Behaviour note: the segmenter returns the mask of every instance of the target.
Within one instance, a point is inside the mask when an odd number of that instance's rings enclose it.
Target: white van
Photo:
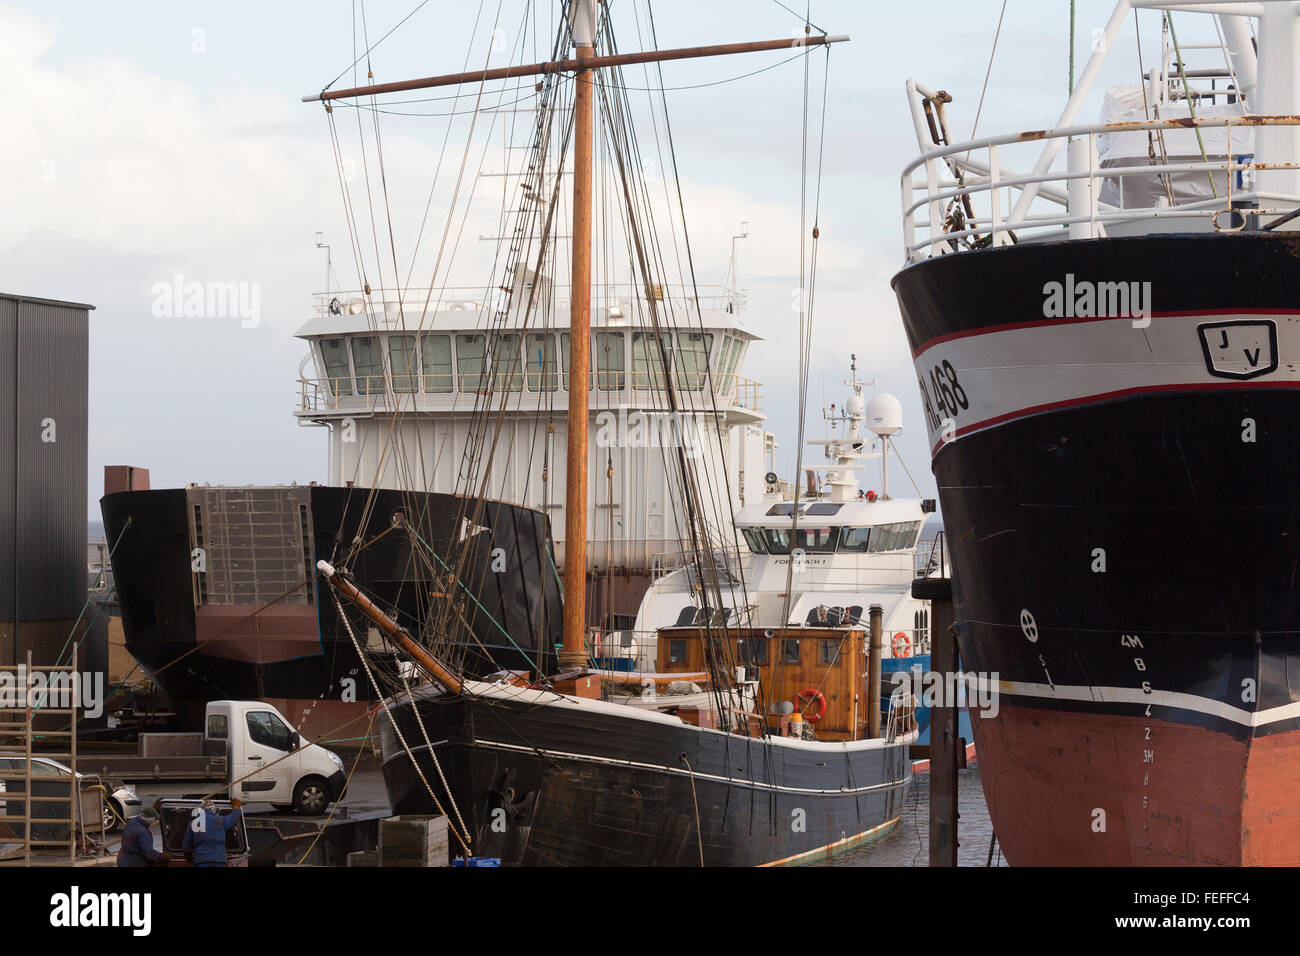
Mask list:
[[[291,810],[307,815],[318,815],[325,812],[329,803],[341,798],[346,779],[341,759],[334,753],[301,737],[275,708],[263,701],[212,701],[206,705],[205,740],[210,747],[224,746],[227,754],[228,780],[232,782],[230,796],[246,802],[270,803],[283,813]]]

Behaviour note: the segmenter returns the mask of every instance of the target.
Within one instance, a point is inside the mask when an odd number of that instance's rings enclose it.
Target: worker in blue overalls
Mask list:
[[[223,817],[209,798],[201,802],[201,815],[197,813],[187,829],[183,844],[187,856],[197,867],[223,867],[227,866],[226,832],[242,818],[241,800],[232,800],[233,812]]]
[[[154,846],[154,839],[150,828],[159,818],[158,811],[152,807],[147,807],[136,817],[129,821],[124,831],[117,860],[118,867],[141,867],[163,865],[170,859],[169,855],[158,851]]]

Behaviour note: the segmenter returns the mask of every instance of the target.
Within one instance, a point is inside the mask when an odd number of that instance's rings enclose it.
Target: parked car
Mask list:
[[[141,799],[130,785],[112,782],[103,784],[105,791],[102,806],[104,828],[107,833],[121,828],[142,810]],[[69,767],[51,758],[33,755],[32,762],[33,795],[38,801],[41,796],[65,796],[68,792],[67,776],[74,772]],[[26,770],[26,755],[22,753],[0,752],[0,772],[22,773]],[[22,792],[25,783],[21,780],[0,779],[0,814],[8,812],[2,795],[6,792]],[[66,816],[66,805],[60,804],[47,804],[47,810],[34,809],[36,816],[59,817]],[[87,780],[86,774],[76,773],[78,781]],[[15,811],[22,811],[19,805]]]

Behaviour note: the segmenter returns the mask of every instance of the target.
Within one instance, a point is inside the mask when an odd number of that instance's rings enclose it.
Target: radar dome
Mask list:
[[[845,412],[850,417],[860,417],[864,415],[865,403],[861,395],[856,393],[848,397],[845,403]]]
[[[865,423],[869,430],[879,436],[893,435],[902,428],[902,408],[898,398],[886,393],[878,393],[873,395],[866,405],[865,416]]]

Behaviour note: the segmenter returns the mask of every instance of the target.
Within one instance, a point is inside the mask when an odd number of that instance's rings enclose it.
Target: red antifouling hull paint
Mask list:
[[[1021,707],[1004,699],[997,717],[974,720],[983,789],[1002,853],[1012,865],[1145,866],[1300,865],[1300,803],[1294,784],[1300,764],[1300,731],[1249,739],[1166,720]]]

